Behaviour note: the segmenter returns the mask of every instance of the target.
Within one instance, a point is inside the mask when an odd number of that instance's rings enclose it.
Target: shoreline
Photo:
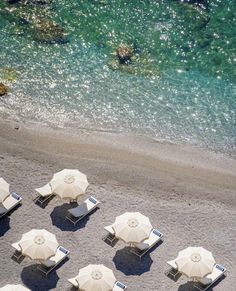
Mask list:
[[[223,154],[204,150],[196,147],[179,145],[166,142],[159,142],[147,137],[134,135],[126,135],[117,133],[105,132],[101,132],[82,130],[75,132],[62,129],[54,129],[46,127],[42,127],[26,126],[21,124],[19,129],[14,129],[14,122],[0,120],[0,136],[1,144],[0,149],[5,149],[10,153],[25,152],[30,151],[34,157],[38,154],[41,156],[52,157],[58,156],[63,159],[70,158],[79,158],[95,161],[98,163],[104,162],[108,165],[116,163],[127,171],[130,166],[142,171],[150,177],[163,179],[170,178],[170,181],[179,181],[178,185],[185,182],[190,188],[192,184],[198,186],[202,183],[208,183],[208,187],[216,188],[225,186],[226,190],[231,188],[236,190],[236,160],[233,159]],[[215,198],[220,201],[223,199],[220,195],[215,194]],[[234,196],[230,196],[234,202]],[[171,189],[170,185],[167,189]]]

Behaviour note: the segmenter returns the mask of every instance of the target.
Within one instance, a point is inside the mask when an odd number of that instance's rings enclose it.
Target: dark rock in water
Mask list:
[[[128,65],[132,63],[131,58],[133,55],[133,49],[128,46],[128,45],[123,44],[121,45],[120,45],[116,52],[118,59],[120,64],[123,64]]]
[[[15,4],[21,1],[22,0],[8,0],[8,3],[11,4]]]
[[[51,4],[52,0],[28,0],[24,2],[27,4],[38,5],[47,5]]]
[[[0,83],[0,96],[2,96],[8,93],[9,90],[7,86],[2,83]]]
[[[61,43],[59,44],[67,43],[68,41],[67,37],[66,39],[66,34],[63,28],[61,27],[57,24],[50,20],[43,20],[39,22],[38,22],[35,28],[34,27],[33,39],[40,42],[53,43]]]
[[[51,4],[52,0],[8,0],[8,3],[11,4],[15,4],[21,2],[23,4],[39,5],[47,5]]]

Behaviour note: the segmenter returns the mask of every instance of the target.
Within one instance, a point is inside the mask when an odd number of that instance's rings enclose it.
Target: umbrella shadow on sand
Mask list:
[[[26,287],[33,291],[38,291],[42,290],[47,291],[56,288],[57,283],[59,279],[59,278],[55,270],[50,273],[47,278],[44,274],[43,274],[37,269],[37,265],[35,264],[36,265],[31,265],[26,267],[22,269],[21,277],[22,281]]]
[[[189,281],[179,286],[178,291],[189,291],[194,290],[194,282],[196,285],[196,282]]]
[[[68,210],[72,208],[76,207],[79,205],[75,202],[71,202],[73,203],[64,203],[63,205],[55,207],[51,214],[50,214],[52,222],[52,224],[59,228],[60,230],[65,231],[76,231],[86,226],[87,223],[89,219],[89,216],[87,216],[80,221],[75,225],[74,225],[67,219],[66,218],[67,213],[68,215]]]
[[[0,224],[0,237],[4,235],[10,228],[10,218],[7,216],[5,216],[5,217],[1,219]]]
[[[122,249],[117,251],[113,259],[113,261],[116,267],[116,269],[122,272],[127,276],[132,275],[139,275],[139,276],[146,272],[150,271],[151,266],[153,262],[151,258],[149,253],[144,256],[141,261],[136,255],[135,255],[130,252],[131,247],[126,247]]]

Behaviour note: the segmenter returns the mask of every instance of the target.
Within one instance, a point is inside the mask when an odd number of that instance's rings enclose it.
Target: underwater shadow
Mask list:
[[[1,218],[0,223],[0,237],[4,235],[10,228],[10,217],[8,216],[4,216],[6,217]]]
[[[54,271],[47,276],[47,277],[37,269],[37,265],[35,264],[36,265],[31,265],[26,267],[22,269],[21,277],[22,281],[26,287],[27,287],[32,291],[38,291],[42,290],[47,291],[56,288],[57,283],[59,279],[58,274]]]
[[[75,225],[72,223],[67,219],[66,218],[67,213],[68,215],[68,210],[70,209],[78,206],[77,202],[72,202],[70,203],[64,203],[63,205],[55,207],[53,211],[52,211],[50,215],[52,222],[52,224],[59,228],[60,230],[65,231],[76,231],[80,229],[85,227],[89,219],[89,216],[87,216],[80,221]]]
[[[135,254],[130,253],[131,248],[130,247],[126,247],[122,249],[117,251],[113,259],[113,261],[117,270],[121,271],[123,273],[127,276],[134,275],[139,275],[139,276],[146,272],[150,271],[151,266],[153,262],[151,258],[149,253],[144,256],[141,261]]]

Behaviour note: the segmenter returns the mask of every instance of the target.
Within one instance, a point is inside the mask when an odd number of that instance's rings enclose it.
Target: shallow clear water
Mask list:
[[[235,154],[236,136],[236,48],[235,32],[236,28],[235,0],[213,1],[207,9],[202,9],[175,1],[126,1],[122,0],[80,1],[57,0],[48,5],[38,5],[6,4],[7,1],[0,1],[0,80],[9,86],[11,93],[0,98],[0,114],[4,117],[8,117],[25,122],[41,122],[53,126],[109,130],[147,134],[160,139],[166,139],[175,142],[187,142],[220,151]],[[117,58],[113,54],[121,43],[136,47],[137,55],[130,66],[123,65],[116,70],[113,65]],[[63,29],[67,36],[60,37],[63,30],[57,27],[57,34],[51,38],[39,29],[46,23],[46,29],[53,21]]]

